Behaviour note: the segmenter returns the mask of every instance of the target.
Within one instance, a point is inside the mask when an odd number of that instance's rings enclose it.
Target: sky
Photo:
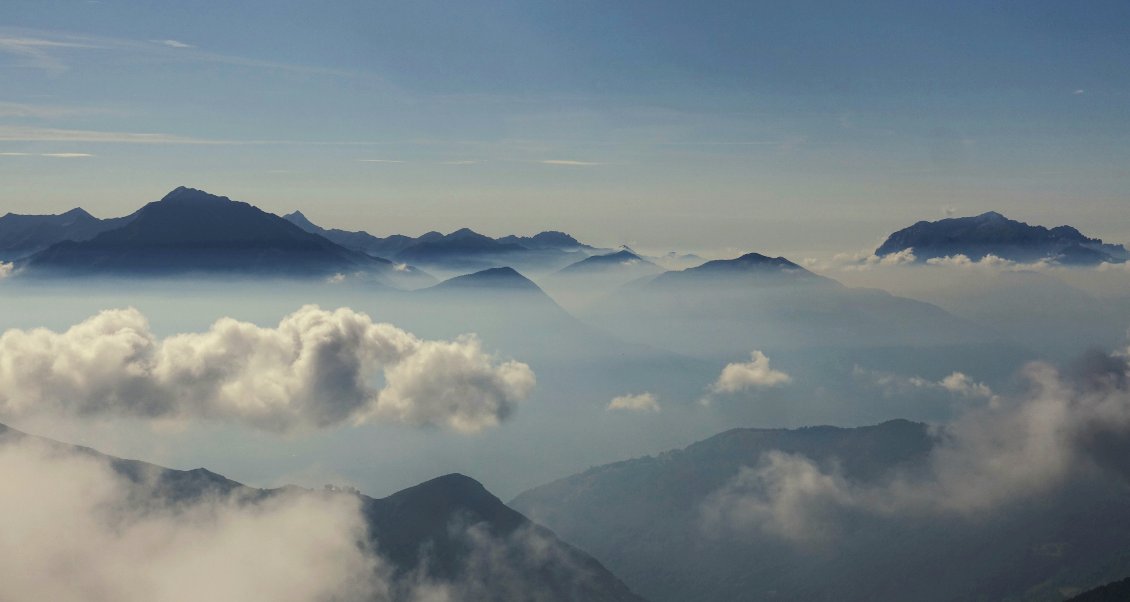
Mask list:
[[[1124,2],[1005,1],[715,2],[635,1],[317,2],[275,1],[165,3],[134,0],[4,0],[0,16],[0,213],[57,213],[79,205],[100,217],[123,215],[183,184],[284,213],[301,208],[316,224],[387,234],[470,228],[492,235],[563,229],[588,242],[657,251],[679,249],[724,255],[752,251],[797,257],[872,248],[888,233],[916,221],[995,210],[1031,223],[1075,225],[1090,235],[1130,243],[1130,213],[1124,211],[1130,173],[1130,6]]]

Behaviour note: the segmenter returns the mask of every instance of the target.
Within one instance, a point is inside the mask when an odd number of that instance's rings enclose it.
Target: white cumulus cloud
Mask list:
[[[500,362],[483,350],[478,338],[468,335],[450,341],[421,339],[390,324],[372,322],[370,316],[345,308],[329,311],[305,305],[270,329],[224,317],[204,332],[180,334],[160,339],[153,334],[145,317],[135,309],[106,310],[64,331],[11,329],[0,335],[0,415],[11,418],[40,412],[86,416],[129,416],[167,420],[207,420],[231,422],[271,431],[301,431],[376,420],[422,426],[439,426],[470,433],[499,423],[532,391],[536,377],[527,365],[516,361]]]
[[[770,359],[761,351],[756,350],[751,353],[751,361],[742,363],[731,363],[725,366],[717,380],[710,386],[710,390],[715,393],[734,393],[753,388],[770,388],[789,383],[792,379],[787,373],[770,368]]]

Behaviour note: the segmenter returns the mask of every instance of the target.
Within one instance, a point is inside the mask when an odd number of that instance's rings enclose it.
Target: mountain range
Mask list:
[[[120,227],[129,222],[133,216],[109,219],[96,218],[81,208],[76,208],[61,214],[55,215],[22,215],[10,213],[0,217],[0,260],[11,261],[20,259],[60,242],[89,240],[100,233]]]
[[[401,265],[340,246],[322,237],[304,231],[285,220],[251,205],[190,188],[180,187],[124,219],[103,221],[98,226],[103,230],[87,238],[68,237],[22,259],[18,265],[30,275],[105,275],[162,276],[186,274],[247,276],[328,277],[338,273],[364,273],[389,286],[410,288],[434,283],[435,279],[415,268]],[[68,231],[73,235],[76,229],[73,225]]]
[[[722,356],[748,353],[750,346],[795,348],[912,345],[985,341],[984,332],[934,306],[874,289],[853,288],[811,272],[785,258],[751,253],[729,260],[716,260],[680,271],[668,271],[635,280],[583,311],[581,316],[625,339],[701,355]]]
[[[460,600],[514,600],[636,602],[643,601],[592,557],[557,538],[552,532],[535,524],[500,501],[475,480],[459,474],[448,474],[377,500],[348,488],[326,487],[325,495],[357,496],[372,548],[392,566],[394,583],[421,577],[444,584],[458,584]],[[0,424],[0,446],[30,440],[50,446],[56,454],[76,454],[105,461],[114,472],[131,482],[151,484],[151,499],[130,499],[143,510],[161,506],[178,506],[208,498],[236,496],[244,501],[264,500],[292,490],[292,486],[276,489],[254,489],[204,469],[182,471],[105,455],[90,449],[37,438]],[[488,562],[479,562],[473,557],[486,542]],[[538,553],[530,553],[530,546],[536,546]]]
[[[580,242],[568,234],[555,231],[547,231],[528,237],[509,235],[497,239],[463,228],[447,234],[432,231],[417,237],[398,235],[381,238],[362,231],[349,231],[323,228],[315,224],[298,211],[282,216],[306,231],[320,235],[345,247],[366,253],[447,272],[462,272],[508,266],[526,270],[542,271],[551,270],[585,258],[600,250]]]
[[[1102,263],[1120,263],[1126,261],[1130,256],[1123,245],[1105,243],[1100,239],[1087,237],[1072,226],[1045,228],[1010,219],[997,212],[988,212],[974,217],[949,218],[936,221],[922,221],[891,234],[875,252],[879,257],[911,249],[918,261],[958,255],[963,255],[975,261],[989,255],[1024,263],[1047,260],[1066,265],[1096,265]]]

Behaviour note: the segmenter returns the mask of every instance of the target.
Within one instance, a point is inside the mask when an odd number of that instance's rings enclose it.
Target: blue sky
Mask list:
[[[869,248],[886,232],[919,219],[996,210],[1037,224],[1071,223],[1104,238],[1130,242],[1130,215],[1125,209],[1130,182],[1130,6],[1124,2],[671,2],[504,1],[460,2],[161,2],[5,0],[0,12],[0,212],[58,212],[79,204],[99,216],[121,215],[181,184],[204,188],[281,212],[300,208],[322,225],[411,234],[469,226],[492,235],[563,228],[595,243],[726,252],[751,250],[794,255]]]

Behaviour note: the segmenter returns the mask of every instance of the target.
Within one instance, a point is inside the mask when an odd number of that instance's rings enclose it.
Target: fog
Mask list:
[[[203,466],[252,485],[340,483],[380,496],[451,471],[472,475],[502,497],[594,465],[678,447],[735,426],[863,425],[897,417],[935,422],[950,420],[978,400],[1015,393],[1026,385],[1019,372],[1029,360],[1062,358],[1085,347],[1109,347],[1125,338],[1111,278],[1130,279],[1120,271],[1009,272],[935,266],[875,265],[863,270],[828,269],[824,273],[846,283],[749,285],[715,282],[648,290],[646,276],[590,296],[573,314],[536,288],[446,287],[402,293],[349,277],[325,282],[205,280],[26,280],[10,277],[0,283],[0,332],[46,329],[58,337],[111,309],[137,320],[146,375],[137,405],[122,404],[123,388],[100,400],[59,392],[49,379],[5,388],[3,422],[27,431],[180,468]],[[343,333],[344,347],[310,331],[332,363],[304,364],[288,325],[303,323],[303,311],[333,333],[351,332],[326,326],[338,320],[390,333],[363,344]],[[176,348],[224,367],[209,386],[185,387],[159,364]],[[1043,296],[1024,291],[1004,316],[985,313],[1001,301],[985,297],[1031,275]],[[410,341],[416,355],[377,359],[377,343],[390,337]],[[1096,317],[1056,294],[1064,286],[1110,310]],[[242,381],[237,367],[270,365],[278,376]],[[257,351],[239,360],[231,332]],[[258,399],[253,411],[233,404],[236,399]],[[413,382],[447,385],[451,396]],[[427,350],[442,351],[447,361],[428,359]],[[88,364],[91,374],[107,374],[101,364]],[[204,353],[226,339],[221,355]]]

